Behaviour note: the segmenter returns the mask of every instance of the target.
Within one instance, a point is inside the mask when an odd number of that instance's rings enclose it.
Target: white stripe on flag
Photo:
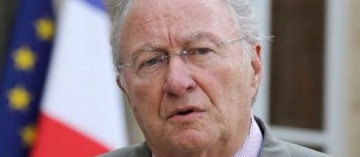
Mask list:
[[[63,2],[63,7],[60,11],[60,16],[56,41],[50,67],[42,103],[42,111],[56,119],[101,143],[110,149],[114,149],[128,144],[127,139],[126,128],[123,108],[121,94],[115,82],[115,74],[112,65],[110,47],[108,42],[109,38],[109,20],[105,12],[88,4],[84,1],[80,0],[68,0]]]

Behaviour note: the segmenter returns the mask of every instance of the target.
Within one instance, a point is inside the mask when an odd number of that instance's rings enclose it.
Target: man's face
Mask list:
[[[235,142],[239,148],[245,139],[249,129],[251,102],[256,92],[260,78],[261,70],[259,55],[261,48],[257,45],[252,45],[252,49],[257,50],[256,57],[250,58],[243,50],[243,45],[241,40],[227,45],[219,46],[217,54],[213,55],[211,59],[206,61],[206,64],[191,66],[182,57],[174,56],[170,58],[165,72],[160,75],[151,74],[146,77],[140,77],[134,68],[130,67],[126,68],[124,72],[125,85],[121,83],[120,76],[117,81],[127,96],[135,116],[144,134],[149,145],[153,151],[168,151],[197,152],[211,148],[218,145],[226,146],[230,142]],[[239,38],[242,34],[235,30],[235,25],[222,1],[214,0],[171,0],[161,0],[143,1],[136,1],[134,8],[129,12],[122,28],[121,45],[122,58],[125,63],[131,63],[139,50],[144,49],[144,45],[152,45],[151,49],[154,49],[171,54],[182,50],[190,45],[200,45],[204,42],[219,42],[226,40]]]

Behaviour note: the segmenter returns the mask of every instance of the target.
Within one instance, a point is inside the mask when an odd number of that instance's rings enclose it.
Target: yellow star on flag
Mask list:
[[[26,126],[20,130],[20,134],[23,144],[27,147],[31,147],[33,145],[36,135],[36,129],[34,125],[29,125],[27,126]]]
[[[23,87],[19,86],[17,86],[9,91],[7,97],[8,95],[9,103],[11,107],[12,108],[16,110],[24,110],[28,108],[31,101],[31,96],[29,92]]]
[[[54,32],[54,25],[51,19],[47,18],[42,18],[38,20],[37,19],[36,25],[36,29],[37,35],[41,40],[48,41],[53,38]]]
[[[34,53],[26,46],[23,46],[17,50],[16,51],[13,56],[14,62],[16,67],[21,70],[28,71],[32,69],[33,68],[36,61],[36,57]]]

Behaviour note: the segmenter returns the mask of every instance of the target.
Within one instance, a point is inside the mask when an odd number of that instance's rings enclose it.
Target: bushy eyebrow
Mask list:
[[[185,37],[183,46],[186,47],[195,42],[202,40],[207,40],[212,42],[216,44],[217,45],[219,44],[220,38],[211,33],[205,32],[200,32],[196,33],[187,37]],[[155,43],[147,42],[149,43],[142,44],[139,49],[137,49],[133,54],[132,52],[131,58],[136,59],[136,57],[143,53],[147,52],[164,51],[165,53],[166,49],[165,46],[160,45]]]
[[[218,44],[221,39],[213,34],[212,33],[204,32],[197,32],[199,33],[195,33],[195,34],[185,38],[185,42],[184,45],[186,46],[197,41],[204,40],[208,40],[216,44]]]
[[[139,47],[141,48],[137,49],[134,53],[132,53],[131,57],[133,58],[140,55],[141,54],[147,52],[152,52],[160,50],[164,50],[165,48],[157,44],[152,43],[148,42],[150,43],[146,43]]]

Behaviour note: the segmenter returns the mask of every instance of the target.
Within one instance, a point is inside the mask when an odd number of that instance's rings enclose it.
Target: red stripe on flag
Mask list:
[[[94,156],[108,151],[110,150],[100,144],[73,129],[48,116],[44,114],[41,114],[39,124],[38,122],[37,137],[36,142],[32,150],[31,155],[33,157],[81,157]]]

